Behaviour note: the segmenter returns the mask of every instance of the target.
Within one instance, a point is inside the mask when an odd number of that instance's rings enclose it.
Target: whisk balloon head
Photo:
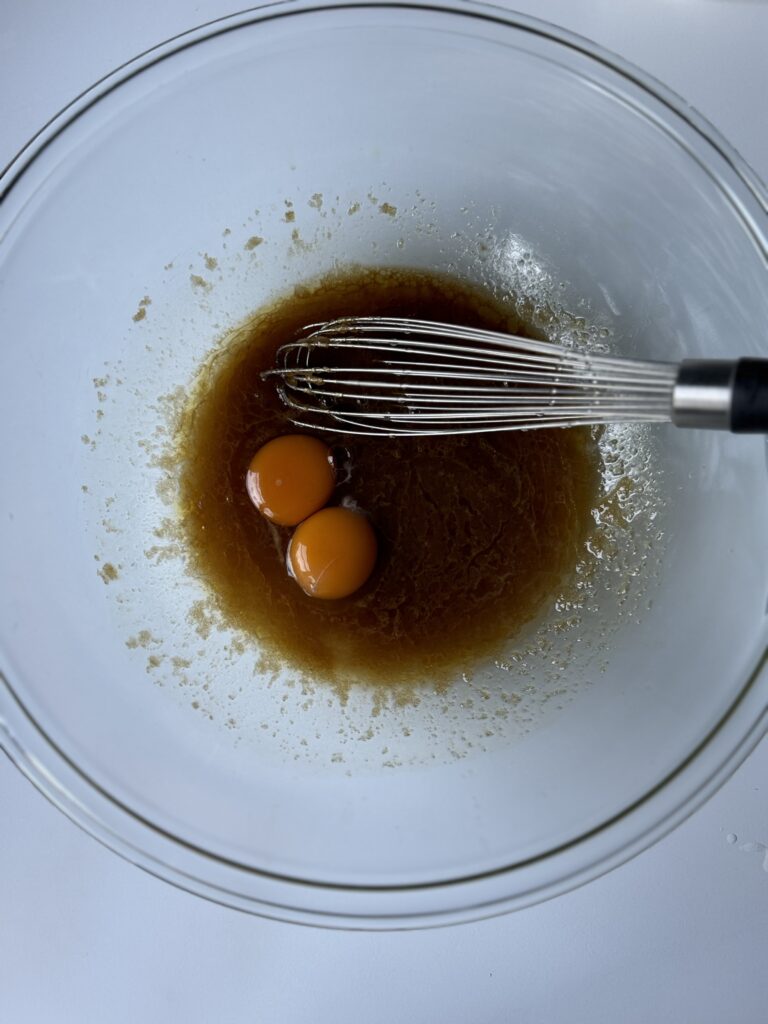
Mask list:
[[[473,433],[626,422],[661,422],[670,420],[677,364],[622,359],[571,350],[545,341],[455,325],[394,318],[370,317],[337,320],[308,326],[298,338],[278,349],[275,368],[264,375],[273,379],[294,425],[341,434],[397,436]]]

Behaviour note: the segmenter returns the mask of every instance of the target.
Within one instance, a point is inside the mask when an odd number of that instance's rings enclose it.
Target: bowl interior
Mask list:
[[[653,358],[759,353],[768,319],[765,254],[726,160],[653,96],[571,45],[479,16],[430,10],[363,7],[278,14],[206,37],[147,67],[84,111],[35,158],[0,207],[0,404],[5,443],[0,450],[3,526],[0,536],[0,666],[21,700],[58,746],[98,784],[146,819],[216,855],[307,881],[390,886],[441,881],[506,867],[566,845],[621,814],[693,755],[726,714],[753,671],[766,642],[765,450],[762,440],[654,429],[609,430],[601,442],[607,499],[595,522],[602,548],[581,588],[495,663],[469,666],[443,695],[426,688],[417,702],[398,703],[355,689],[345,705],[321,683],[263,671],[257,645],[208,617],[203,585],[188,575],[174,530],[173,475],[164,461],[173,419],[201,361],[232,325],[270,299],[342,264],[407,265],[446,269],[519,301],[563,340]]]

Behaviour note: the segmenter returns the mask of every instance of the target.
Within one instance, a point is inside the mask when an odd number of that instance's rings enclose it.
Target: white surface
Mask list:
[[[763,934],[768,899],[768,818],[763,781],[768,765],[768,745],[765,741],[730,783],[698,814],[656,847],[612,874],[574,893],[533,909],[482,924],[422,933],[346,934],[296,928],[250,918],[203,902],[139,872],[82,834],[44,801],[6,761],[0,761],[0,1020],[18,1024],[193,1021],[324,1022],[366,1021],[473,1022],[710,1022],[763,1020],[768,988],[764,967]],[[713,121],[763,176],[768,176],[768,139],[763,115],[768,76],[764,53],[768,30],[768,3],[727,0],[662,0],[629,3],[545,1],[517,5],[581,32],[645,67],[676,89]],[[221,0],[133,4],[34,1],[0,5],[0,94],[5,98],[0,133],[0,164],[4,163],[38,126],[94,79],[158,40],[233,9]]]

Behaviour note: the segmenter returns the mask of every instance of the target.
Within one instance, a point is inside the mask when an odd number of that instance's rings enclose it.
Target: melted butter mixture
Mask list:
[[[261,372],[273,365],[275,350],[309,323],[353,315],[407,316],[527,334],[526,325],[486,293],[454,279],[417,270],[355,269],[333,274],[276,301],[234,331],[201,370],[180,430],[182,519],[193,568],[206,583],[220,612],[231,625],[253,635],[267,652],[309,676],[343,682],[398,683],[423,679],[436,683],[482,658],[498,654],[521,627],[545,611],[576,566],[593,523],[592,509],[599,501],[599,456],[590,431],[584,428],[442,438],[369,439],[329,437],[328,442],[346,448],[349,473],[342,473],[329,503],[337,506],[345,497],[367,512],[379,538],[379,557],[373,574],[361,591],[343,600],[325,601],[307,597],[286,572],[285,556],[292,529],[271,524],[254,507],[244,486],[249,463],[260,446],[276,436],[294,431],[271,383],[262,381]]]

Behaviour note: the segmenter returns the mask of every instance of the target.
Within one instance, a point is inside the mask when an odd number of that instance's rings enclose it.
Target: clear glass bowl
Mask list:
[[[0,391],[2,518],[0,541],[0,742],[19,767],[74,820],[121,854],[179,886],[236,907],[289,920],[343,926],[404,927],[471,919],[531,903],[582,883],[636,853],[681,820],[731,773],[765,729],[768,488],[764,440],[660,430],[610,432],[601,440],[609,489],[579,586],[495,663],[471,667],[443,695],[426,688],[418,701],[379,701],[356,689],[346,705],[322,685],[268,672],[253,645],[207,617],[206,592],[187,571],[174,531],[173,475],[163,457],[177,404],[218,336],[267,299],[341,263],[425,265],[461,274],[526,303],[528,315],[568,341],[653,357],[754,354],[765,347],[768,301],[766,196],[755,176],[703,119],[656,82],[586,41],[548,25],[484,5],[271,5],[212,23],[147,53],[99,83],[48,124],[2,175],[0,215]]]

